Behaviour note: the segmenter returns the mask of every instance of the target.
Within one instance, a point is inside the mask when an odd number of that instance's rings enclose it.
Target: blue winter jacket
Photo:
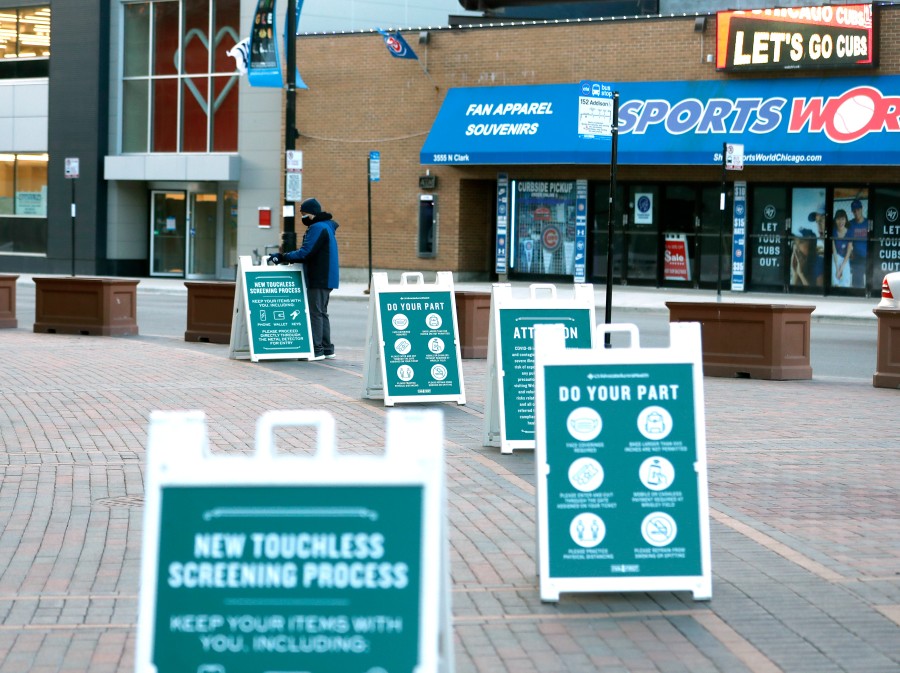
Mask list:
[[[285,254],[285,259],[290,262],[302,262],[305,266],[306,285],[311,288],[334,289],[339,288],[339,258],[335,232],[339,225],[336,221],[332,220],[329,213],[322,212],[315,217],[312,224],[308,227],[299,249]]]

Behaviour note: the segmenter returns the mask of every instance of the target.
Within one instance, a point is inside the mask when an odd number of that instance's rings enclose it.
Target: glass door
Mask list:
[[[186,193],[182,191],[171,191],[153,190],[151,194],[152,211],[151,213],[152,229],[150,245],[151,276],[168,276],[183,277],[185,272],[185,260],[187,221]]]
[[[218,198],[216,193],[199,193],[190,192],[189,235],[187,242],[187,258],[188,262],[186,278],[193,279],[216,278],[217,246]]]
[[[697,283],[696,270],[696,234],[701,221],[697,214],[696,193],[692,186],[668,185],[663,188],[663,194],[660,212],[661,228],[663,235],[663,285],[669,285],[695,287]]]

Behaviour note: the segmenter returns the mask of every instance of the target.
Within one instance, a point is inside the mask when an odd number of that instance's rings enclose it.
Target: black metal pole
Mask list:
[[[610,190],[609,197],[607,259],[605,321],[607,325],[611,324],[612,293],[613,275],[613,246],[615,211],[616,209],[617,169],[618,122],[619,92],[613,92],[613,116],[611,132]],[[605,336],[605,347],[611,347],[611,335],[608,331]]]
[[[722,215],[720,228],[717,258],[718,262],[717,267],[717,301],[721,301],[722,279],[722,252],[724,236],[724,231],[727,223],[726,212],[727,189],[726,186],[726,162],[727,142],[723,142],[722,157],[721,186],[720,205],[721,215]]]
[[[75,184],[76,180],[74,177],[71,181],[72,186],[71,191],[71,215],[72,219],[71,234],[72,245],[71,258],[71,274],[74,278],[76,274],[75,267],[76,243],[76,207]]]
[[[296,0],[288,0],[286,16],[286,78],[287,82],[286,95],[285,152],[294,150],[296,146]],[[286,170],[286,157],[282,164],[285,171],[285,197],[283,215],[282,252],[297,250],[297,238],[295,226],[295,203],[287,199]]]
[[[367,208],[368,230],[368,259],[369,281],[369,288],[371,289],[372,278],[373,274],[372,249],[372,196],[371,187],[372,181],[371,168],[371,154],[369,154],[367,160],[367,173],[366,177],[367,185]]]

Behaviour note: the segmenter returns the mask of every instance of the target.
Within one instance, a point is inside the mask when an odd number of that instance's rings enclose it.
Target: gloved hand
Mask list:
[[[276,265],[287,264],[289,263],[285,258],[283,253],[272,253],[268,258],[268,263]]]

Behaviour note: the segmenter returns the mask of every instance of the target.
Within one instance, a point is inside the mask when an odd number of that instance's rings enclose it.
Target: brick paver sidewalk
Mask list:
[[[896,392],[874,388],[864,381],[818,380],[793,382],[705,379],[713,559],[713,600],[695,603],[689,595],[667,593],[565,595],[557,605],[540,602],[536,576],[533,453],[502,456],[497,449],[482,446],[484,360],[463,361],[468,405],[441,404],[445,416],[456,668],[457,672],[754,673],[896,673],[900,668],[900,490],[897,469]],[[337,417],[339,448],[370,453],[383,447],[385,408],[380,401],[362,400],[362,352],[343,351],[335,361],[250,363],[228,360],[226,347],[153,337],[107,338],[33,334],[21,329],[0,332],[0,673],[121,672],[133,670],[142,521],[144,449],[150,411],[200,409],[206,412],[213,451],[250,453],[256,419],[268,409],[328,409]],[[309,451],[314,443],[310,429],[277,437],[283,451]]]

